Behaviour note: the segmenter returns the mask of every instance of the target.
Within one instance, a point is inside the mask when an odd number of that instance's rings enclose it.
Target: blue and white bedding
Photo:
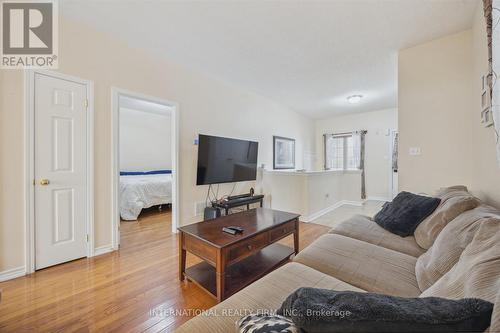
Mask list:
[[[120,215],[123,220],[136,220],[142,209],[151,207],[157,205],[168,204],[172,203],[172,177],[171,173],[157,172],[143,172],[131,174],[122,172],[120,174]]]

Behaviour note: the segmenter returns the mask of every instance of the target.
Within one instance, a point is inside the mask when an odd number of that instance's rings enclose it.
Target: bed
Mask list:
[[[122,220],[136,220],[143,209],[157,205],[172,204],[172,176],[170,170],[159,170],[161,171],[139,172],[120,172],[120,213]]]

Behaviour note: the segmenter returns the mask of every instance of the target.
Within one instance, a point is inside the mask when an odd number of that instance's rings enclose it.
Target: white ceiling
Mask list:
[[[341,113],[373,111],[397,106],[397,50],[470,28],[478,0],[350,0],[310,1],[137,1],[60,0],[60,9],[63,16],[90,24],[101,31],[113,35],[131,45],[155,52],[171,60],[257,93],[313,118],[322,118]],[[361,94],[365,96],[359,105],[347,104],[346,97],[353,94]]]

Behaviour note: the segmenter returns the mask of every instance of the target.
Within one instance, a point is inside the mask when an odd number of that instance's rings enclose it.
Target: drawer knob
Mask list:
[[[286,229],[283,229],[282,232],[283,234],[286,233]]]
[[[250,246],[249,244],[247,247],[248,250],[251,250],[252,248],[251,244]]]

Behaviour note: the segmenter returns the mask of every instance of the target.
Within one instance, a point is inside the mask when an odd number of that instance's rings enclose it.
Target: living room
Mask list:
[[[374,215],[400,192],[441,197],[443,204],[450,199],[437,190],[461,184],[459,200],[500,208],[499,120],[495,99],[499,90],[489,79],[496,68],[498,34],[493,33],[493,42],[488,42],[488,22],[497,21],[496,1],[417,1],[207,2],[158,1],[150,2],[57,1],[57,68],[1,68],[0,131],[0,331],[166,331],[179,330],[221,332],[232,330],[243,315],[190,318],[210,308],[236,310],[275,310],[300,286],[375,293],[412,298],[424,292],[418,283],[416,289],[386,290],[373,275],[366,278],[354,266],[345,276],[340,268],[317,259],[327,252],[348,253],[347,257],[375,272],[380,268],[365,260],[370,251],[357,253],[351,247],[325,250],[325,243],[314,243],[335,228],[334,244],[342,244],[354,232],[343,223],[346,218],[362,231],[369,230],[379,240],[354,238],[359,242],[384,244],[405,254],[387,258],[412,270],[408,276],[381,264],[398,281],[415,277],[416,258],[430,252],[405,238],[382,232],[364,219],[351,221],[352,214]],[[85,168],[86,200],[82,205],[79,252],[55,251],[68,256],[51,266],[39,266],[38,237],[43,229],[38,223],[39,192],[59,183],[39,170],[39,136],[35,88],[46,78],[78,83],[78,92],[86,95],[85,153],[73,162]],[[172,206],[167,223],[137,225],[120,244],[117,179],[118,136],[114,111],[117,92],[162,101],[173,107],[172,158]],[[230,240],[223,246],[245,246],[241,261],[265,247],[277,246],[278,260],[224,296],[224,280],[216,281],[218,256],[192,252],[202,245],[183,243],[198,225],[217,226],[216,238]],[[255,174],[197,185],[203,135],[258,143],[257,155],[251,161]],[[255,230],[255,220],[234,235],[222,233],[222,227],[237,226],[250,211],[258,212],[262,201],[263,209],[286,211],[281,224]],[[500,282],[500,274],[493,267],[488,273],[490,283],[466,294],[443,296],[433,289],[433,297],[453,298],[479,297],[494,304],[491,333],[500,325],[497,302],[488,290]],[[210,287],[205,287],[186,269],[207,261],[214,271]],[[261,245],[245,244],[250,229],[253,236],[268,235]],[[499,265],[498,243],[487,249],[493,253],[488,262]],[[498,211],[479,211],[479,217],[497,221]],[[478,237],[493,234],[494,222],[487,222]],[[220,225],[203,222],[205,213],[226,222]],[[244,199],[222,216],[230,199]],[[71,193],[59,188],[60,200],[72,200]],[[73,107],[62,93],[56,102]],[[65,238],[74,229],[58,229],[59,235]],[[291,280],[281,287],[272,276]],[[55,158],[65,173],[72,168]],[[182,315],[170,314],[169,310],[187,310]],[[74,214],[71,210],[60,209],[62,216]],[[207,254],[221,248],[202,247]],[[464,236],[469,244],[475,233]],[[44,219],[48,228],[52,219]]]

